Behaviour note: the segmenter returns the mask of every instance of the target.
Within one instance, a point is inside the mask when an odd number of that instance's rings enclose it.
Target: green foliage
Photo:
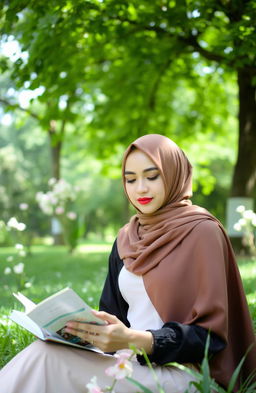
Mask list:
[[[2,68],[11,79],[10,83],[16,90],[12,97],[6,86],[2,93],[13,102],[17,102],[17,92],[40,89],[39,96],[31,101],[27,111],[37,119],[37,125],[48,133],[52,154],[57,147],[62,154],[61,162],[62,170],[66,175],[65,165],[68,160],[75,160],[77,155],[84,158],[90,151],[104,162],[104,172],[116,172],[124,146],[140,135],[153,132],[165,134],[176,141],[186,152],[194,165],[195,181],[195,202],[203,204],[223,220],[225,201],[231,182],[231,175],[236,153],[238,100],[236,82],[237,70],[242,68],[250,74],[255,66],[255,32],[253,19],[256,13],[254,1],[240,2],[191,0],[186,2],[168,1],[146,1],[124,0],[107,0],[103,2],[92,0],[71,2],[66,0],[46,2],[41,1],[3,2],[0,17],[3,28],[2,42],[14,39],[18,41],[21,52],[13,60],[2,58]],[[87,203],[89,211],[86,217],[87,228],[102,229],[106,218],[113,219],[114,225],[125,216],[125,208],[117,211],[114,203],[102,211],[101,203],[107,199],[97,195],[98,205],[93,207],[94,200]],[[4,108],[12,112],[17,106],[10,105]],[[52,176],[48,166],[48,178]],[[103,180],[97,176],[95,182]]]
[[[51,135],[51,146],[75,135],[79,136],[79,142],[86,140],[84,149],[92,150],[102,159],[106,160],[105,168],[109,168],[109,156],[121,157],[120,150],[135,138],[143,134],[153,132],[165,134],[186,148],[186,152],[192,156],[196,167],[195,185],[206,195],[213,191],[216,181],[215,171],[209,168],[219,155],[219,151],[209,154],[209,149],[205,150],[205,142],[211,140],[220,150],[224,144],[231,146],[222,158],[229,163],[229,177],[233,163],[237,124],[234,115],[237,110],[237,103],[234,72],[226,70],[235,69],[235,51],[241,62],[246,60],[237,52],[237,37],[241,35],[241,26],[248,30],[254,10],[250,1],[237,15],[238,23],[231,16],[239,11],[233,6],[212,1],[210,5],[200,1],[192,1],[185,3],[155,1],[149,5],[145,0],[138,4],[132,0],[122,1],[110,0],[103,2],[89,0],[72,3],[66,1],[46,3],[41,1],[21,3],[13,2],[11,7],[3,7],[2,14],[5,35],[2,39],[7,39],[10,34],[17,39],[23,52],[10,68],[12,81],[17,88],[36,89],[43,86],[42,94],[31,103],[30,110],[36,111],[39,123],[47,131],[53,118],[56,126]],[[240,39],[239,45],[250,45]],[[247,34],[246,41],[254,33]],[[200,150],[194,154],[195,146]],[[211,61],[217,60],[222,66]]]
[[[35,194],[38,188],[44,188],[49,175],[50,168],[49,163],[49,159],[48,146],[46,137],[31,119],[22,124],[21,119],[14,116],[11,124],[7,126],[1,125],[0,146],[0,162],[1,166],[0,179],[0,202],[1,218],[6,222],[14,215],[18,220],[26,223],[29,235],[29,239],[25,243],[29,244],[34,232],[44,232],[48,224],[44,219],[37,206],[35,199]],[[19,205],[23,203],[27,203],[29,207],[29,211],[22,211]],[[42,223],[38,228],[38,222]]]

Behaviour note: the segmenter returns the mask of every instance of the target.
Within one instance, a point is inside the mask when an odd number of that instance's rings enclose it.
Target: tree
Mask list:
[[[256,143],[256,112],[255,97],[256,75],[256,10],[255,1],[232,1],[223,0],[197,1],[156,1],[152,2],[140,1],[139,5],[134,1],[118,1],[114,0],[105,2],[103,9],[105,25],[109,22],[116,32],[116,43],[126,40],[125,48],[134,54],[138,53],[139,46],[144,50],[144,58],[147,59],[147,53],[155,52],[165,58],[160,64],[165,65],[165,70],[158,66],[161,74],[167,69],[172,68],[173,58],[178,56],[188,62],[187,70],[191,69],[191,58],[197,54],[200,55],[196,64],[200,64],[200,57],[205,59],[216,67],[216,73],[218,64],[223,72],[236,72],[239,94],[239,136],[238,155],[233,177],[231,196],[252,196],[255,190],[256,156],[254,150]],[[145,52],[145,41],[148,45]]]
[[[61,94],[77,94],[76,81],[83,97],[89,94],[93,108],[91,115],[92,121],[86,132],[93,141],[93,146],[99,150],[104,157],[140,134],[158,128],[172,130],[178,141],[192,138],[202,132],[223,133],[222,121],[231,110],[223,110],[227,80],[236,76],[239,102],[238,120],[239,126],[238,154],[231,187],[231,196],[253,197],[255,190],[256,157],[253,150],[256,138],[255,83],[255,17],[256,9],[254,0],[210,0],[206,2],[199,0],[176,1],[156,0],[152,2],[129,0],[107,0],[103,2],[95,0],[81,0],[73,3],[67,0],[28,2],[13,1],[3,8],[2,13],[6,35],[12,34],[18,39],[23,50],[27,50],[29,54],[27,61],[17,60],[13,77],[23,85],[29,82],[31,87],[45,86],[45,103],[48,94],[58,98],[54,105],[55,110],[61,96],[58,92],[61,76],[66,75]],[[216,87],[209,98],[206,94],[208,81]],[[183,99],[177,94],[188,92]],[[234,127],[230,126],[229,134],[234,132]],[[216,125],[216,114],[220,116]],[[119,133],[109,132],[113,129]],[[73,86],[67,89],[66,84]],[[183,106],[188,110],[182,111]]]

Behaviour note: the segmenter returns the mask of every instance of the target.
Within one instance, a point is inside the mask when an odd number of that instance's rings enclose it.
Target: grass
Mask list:
[[[74,254],[68,254],[66,248],[61,246],[54,247],[50,246],[34,246],[32,250],[32,255],[24,258],[26,272],[29,278],[33,278],[33,283],[31,287],[21,291],[27,296],[36,303],[48,296],[69,285],[93,307],[97,307],[99,298],[107,271],[108,256],[111,249],[111,244],[107,243],[92,243],[80,245]],[[15,256],[16,251],[12,248],[0,248],[0,284],[1,290],[0,301],[0,368],[22,349],[35,339],[30,333],[9,321],[7,317],[12,309],[22,309],[20,303],[12,296],[12,292],[17,291],[17,283],[14,275],[3,275],[4,269],[8,266],[7,257],[11,255]],[[256,259],[242,258],[239,261],[239,266],[250,310],[256,330]]]
[[[68,254],[66,248],[61,246],[52,247],[50,246],[39,246],[33,247],[31,256],[27,256],[23,261],[25,264],[25,269],[27,276],[33,280],[32,286],[21,291],[25,295],[36,303],[63,288],[69,286],[73,288],[81,297],[85,299],[90,306],[97,308],[99,298],[107,271],[108,257],[111,248],[111,244],[103,243],[82,244],[73,254]],[[17,275],[3,275],[4,269],[10,264],[5,260],[11,255],[15,257],[17,252],[12,248],[0,248],[0,286],[1,290],[0,299],[0,368],[16,354],[34,339],[32,335],[14,323],[10,322],[7,317],[12,309],[22,310],[20,303],[12,296],[12,292],[17,292]]]
[[[254,326],[254,330],[256,331],[256,258],[239,258],[238,260],[238,264],[239,268],[242,278],[243,284],[245,291],[248,303]]]

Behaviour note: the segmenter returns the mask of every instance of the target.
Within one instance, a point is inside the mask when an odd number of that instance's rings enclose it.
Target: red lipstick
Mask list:
[[[139,203],[143,205],[147,204],[151,202],[153,198],[145,197],[143,198],[139,198],[137,199]]]

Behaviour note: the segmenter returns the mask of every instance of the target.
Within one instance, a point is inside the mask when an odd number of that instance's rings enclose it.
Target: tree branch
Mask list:
[[[149,26],[141,25],[134,21],[127,18],[115,17],[110,18],[114,20],[118,19],[120,22],[127,22],[131,25],[137,26],[139,31],[143,31],[144,30],[148,31],[152,31],[163,36],[170,37],[168,38],[174,39],[186,46],[189,46],[202,55],[202,56],[211,61],[221,62],[233,68],[235,67],[234,61],[230,60],[224,55],[210,51],[206,50],[205,48],[201,47],[198,41],[199,37],[191,34],[188,37],[174,34],[170,32],[159,26]]]
[[[17,109],[27,113],[28,114],[32,117],[36,119],[36,120],[40,120],[40,117],[35,113],[26,108],[24,108],[17,104],[14,104],[5,99],[0,97],[0,103],[5,104],[3,105],[8,106],[12,109],[15,110]]]
[[[179,36],[171,33],[164,29],[158,26],[141,26],[142,30],[153,31],[159,34],[164,35],[168,37],[173,39],[174,38],[178,40],[180,42],[187,45],[191,46],[194,50],[198,52],[207,59],[210,60],[218,62],[224,62],[228,65],[228,59],[224,56],[207,50],[201,47],[197,40],[197,37],[192,35],[192,33],[190,36],[186,37]],[[122,20],[134,25],[134,24],[138,26],[139,25],[135,22],[128,19],[124,20]],[[229,61],[230,65],[232,65],[231,61],[230,63]]]
[[[159,68],[159,72],[155,80],[152,85],[151,91],[149,95],[148,104],[149,108],[153,111],[155,108],[156,100],[156,96],[161,82],[162,78],[169,67],[170,63],[171,65],[172,58],[169,58],[166,62],[162,64],[163,65]]]

